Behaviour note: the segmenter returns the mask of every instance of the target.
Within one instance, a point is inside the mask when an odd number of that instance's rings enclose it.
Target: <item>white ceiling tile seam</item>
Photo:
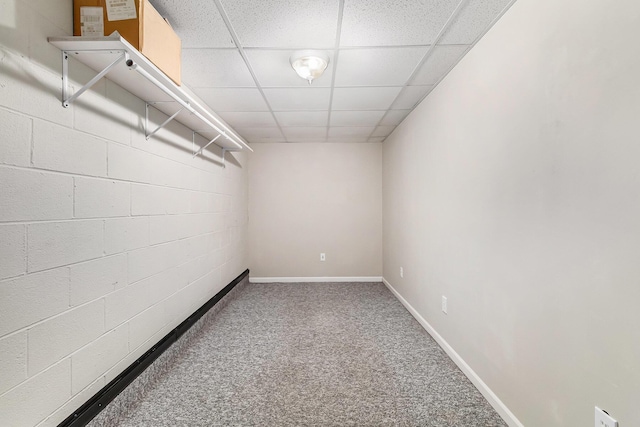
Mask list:
[[[344,10],[344,0],[340,0],[339,3],[338,18],[336,32],[335,44],[334,51],[335,51],[334,58],[331,87],[329,102],[329,113],[327,119],[327,123],[325,135],[326,138],[329,138],[329,134],[331,118],[331,114],[333,102],[334,94],[335,82],[337,71],[337,67],[340,51],[339,52],[340,42],[340,38],[342,29],[342,25]]]
[[[275,115],[271,109],[269,102],[264,93],[253,69],[243,50],[242,44],[240,43],[239,38],[220,0],[214,0],[216,6],[238,50],[255,83],[263,98],[280,132],[284,135]]]
[[[516,1],[517,0],[510,0],[507,4],[501,11],[483,31],[479,33],[477,37],[468,45],[468,48],[460,57],[446,72],[442,74],[438,80],[434,83],[432,89],[419,100],[416,105],[418,105],[430,94],[432,90],[436,88],[439,84],[458,63],[463,58],[465,57],[469,50],[471,50],[475,45],[493,26]],[[455,44],[446,44],[446,46],[459,46],[461,45]]]
[[[413,71],[406,81],[405,86],[408,86],[410,82],[414,79],[418,72],[421,68],[426,62],[440,39],[445,33],[450,25],[455,19],[458,14],[463,8],[470,0],[460,0],[459,4],[452,13],[444,25],[440,30],[433,42],[429,47],[423,57],[418,63],[415,67]],[[401,91],[391,105],[393,105],[402,92]],[[383,116],[378,123],[377,125],[378,127],[384,118]]]
[[[240,133],[249,141],[300,142],[306,138],[318,143],[319,119],[324,120],[324,141],[337,141],[342,131],[332,130],[347,124],[369,127],[380,110],[385,113],[372,129],[369,138],[377,143],[388,135],[437,85],[510,6],[516,0],[395,0],[391,2],[383,0],[316,0],[309,2],[294,0],[210,0],[185,3],[180,0],[153,0],[172,22],[179,36],[185,35],[183,46],[186,58],[183,68],[183,80],[201,96],[208,99],[213,109],[236,127],[278,129],[260,134],[258,130],[251,131],[251,136]],[[302,49],[324,50],[330,55],[329,68],[310,86],[289,66],[292,51]],[[298,127],[300,131],[290,131],[291,125]],[[343,142],[353,142],[354,138],[345,138]]]

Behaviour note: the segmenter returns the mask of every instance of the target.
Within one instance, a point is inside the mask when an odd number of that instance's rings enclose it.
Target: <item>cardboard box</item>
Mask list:
[[[107,36],[116,31],[160,69],[177,84],[181,85],[181,41],[170,26],[147,0],[74,0],[74,36]]]

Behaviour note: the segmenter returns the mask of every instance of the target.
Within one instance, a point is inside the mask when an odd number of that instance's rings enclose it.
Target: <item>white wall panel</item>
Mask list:
[[[636,41],[640,33],[640,3],[633,0],[610,2],[570,0],[518,0],[509,10],[384,143],[384,277],[435,330],[525,426],[593,426],[595,405],[607,409],[622,427],[640,421],[640,371],[639,286],[640,226],[638,117],[640,113],[640,59]],[[448,315],[441,312],[441,296],[448,297]]]

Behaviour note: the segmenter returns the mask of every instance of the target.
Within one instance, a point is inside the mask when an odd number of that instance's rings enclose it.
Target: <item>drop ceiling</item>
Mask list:
[[[170,22],[182,41],[182,66],[183,82],[250,143],[275,142],[382,142],[422,99],[428,94],[502,14],[514,0],[200,0],[152,0],[153,4]],[[291,54],[298,49],[317,49],[326,51],[330,58],[329,68],[311,86],[297,75],[288,62]]]

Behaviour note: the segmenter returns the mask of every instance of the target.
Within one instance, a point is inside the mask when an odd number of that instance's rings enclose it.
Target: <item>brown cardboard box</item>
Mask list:
[[[107,1],[111,4],[118,3],[111,0],[74,0],[74,36],[84,36],[81,18],[81,8],[90,7],[102,7],[102,17],[105,37],[116,31],[131,44],[150,60],[177,84],[181,85],[181,41],[171,27],[153,7],[148,0],[134,0],[135,10],[124,9],[124,13],[117,17],[115,12],[123,12],[123,9],[111,9],[113,13],[112,18],[120,19],[109,21],[107,10]],[[120,5],[128,2],[123,0]]]

